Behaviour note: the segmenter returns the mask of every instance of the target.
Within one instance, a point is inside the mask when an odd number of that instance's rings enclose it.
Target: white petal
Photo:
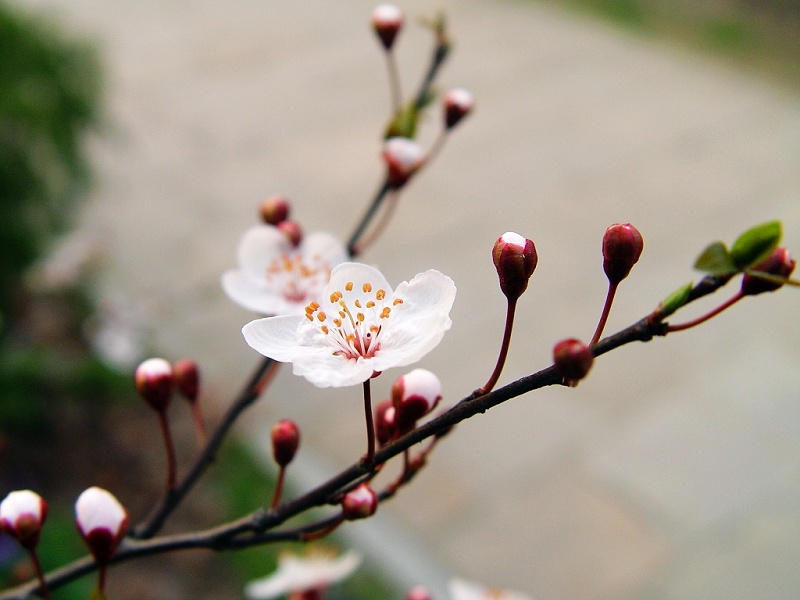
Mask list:
[[[236,270],[230,270],[223,274],[221,281],[223,289],[230,299],[247,309],[256,312],[269,315],[290,314],[297,314],[301,313],[305,305],[287,302],[283,296],[275,293],[275,291],[269,288],[261,281],[257,281],[242,271]]]
[[[284,554],[279,557],[278,569],[271,575],[264,578],[250,582],[245,588],[244,592],[247,600],[268,600],[289,594],[293,592],[299,592],[318,587],[327,587],[348,577],[360,565],[361,557],[355,551],[350,551],[336,559],[312,556],[305,558]]]
[[[493,588],[489,588],[476,583],[456,578],[452,578],[448,583],[448,589],[451,600],[532,600],[529,596],[516,592]]]
[[[326,348],[322,352],[309,348],[298,356],[293,362],[293,374],[303,377],[318,387],[341,387],[355,385],[362,383],[371,377],[374,371],[374,361],[362,358],[354,359],[347,359],[333,355],[330,349]]]
[[[92,531],[99,528],[108,529],[113,535],[117,535],[123,522],[127,519],[127,513],[125,509],[111,493],[99,487],[91,487],[81,493],[75,504],[76,521],[83,534],[87,535]]]
[[[292,362],[302,349],[297,342],[297,330],[304,320],[305,316],[293,315],[269,317],[252,321],[243,327],[242,332],[248,345],[263,355],[280,362]]]
[[[328,296],[332,291],[344,289],[346,282],[352,282],[359,285],[365,283],[371,283],[374,289],[382,288],[389,294],[393,289],[381,272],[375,268],[362,263],[347,262],[339,265],[333,269],[329,283],[325,288],[323,298]]]
[[[242,271],[258,281],[264,279],[265,273],[269,264],[283,253],[289,253],[293,248],[286,235],[275,227],[264,225],[251,228],[245,233],[237,249],[237,260]]]
[[[310,257],[318,256],[325,261],[332,268],[348,260],[348,254],[343,242],[333,235],[326,232],[314,232],[304,236],[302,244],[302,251],[305,256]]]
[[[21,515],[26,514],[32,515],[40,522],[42,517],[41,511],[43,506],[41,496],[30,490],[19,490],[10,492],[0,504],[0,519],[8,522],[14,524]]]

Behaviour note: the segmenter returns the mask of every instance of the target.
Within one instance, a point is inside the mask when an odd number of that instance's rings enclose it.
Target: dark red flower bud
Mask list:
[[[639,259],[643,250],[643,239],[639,231],[632,224],[612,224],[605,232],[602,243],[603,267],[610,284],[614,285],[618,284],[627,277],[633,267]]]
[[[395,189],[402,187],[424,163],[426,158],[423,150],[419,144],[410,138],[402,137],[391,137],[383,143],[382,155],[387,168],[387,180],[390,186]]]
[[[375,417],[375,427],[376,439],[380,445],[384,445],[393,439],[396,431],[396,421],[395,417],[396,413],[392,400],[383,400],[376,406]]]
[[[193,403],[196,400],[199,393],[199,385],[200,379],[198,366],[196,362],[190,359],[180,359],[173,366],[173,370],[178,390],[186,399]]]
[[[392,47],[396,37],[403,25],[404,19],[402,11],[397,6],[390,4],[382,4],[373,9],[371,16],[371,23],[383,46],[388,52]]]
[[[538,256],[533,242],[513,232],[507,232],[495,242],[492,253],[493,262],[497,270],[501,290],[508,299],[513,301],[519,298],[527,287],[529,279],[533,273],[538,263]]]
[[[110,561],[120,542],[128,532],[128,515],[126,510],[112,494],[105,490],[97,487],[93,487],[82,492],[75,504],[76,523],[81,534],[98,564],[105,565]]]
[[[439,378],[430,371],[423,369],[414,369],[414,370],[398,378],[392,386],[392,401],[395,408],[395,419],[398,432],[402,434],[412,429],[418,420],[432,410],[441,399],[441,384]]]
[[[274,460],[280,467],[284,467],[292,461],[298,449],[300,438],[300,434],[298,426],[292,420],[284,419],[277,422],[273,427],[271,434]]]
[[[303,238],[303,233],[301,227],[294,221],[284,220],[277,224],[277,228],[285,234],[292,245],[296,247],[300,244]]]
[[[161,358],[151,358],[143,362],[137,367],[135,375],[135,385],[138,393],[156,411],[162,412],[166,410],[172,398],[175,382],[174,372],[169,362]]]
[[[378,497],[374,490],[365,483],[362,483],[345,495],[342,501],[343,516],[347,520],[353,520],[362,519],[371,516],[376,512],[378,505]]]
[[[472,94],[468,91],[462,88],[455,88],[448,91],[443,97],[444,115],[445,125],[446,129],[451,129],[463,119],[466,115],[470,113],[474,106],[474,100]]]
[[[290,211],[290,205],[288,200],[284,197],[280,195],[276,195],[262,201],[259,210],[262,221],[269,225],[277,225],[288,218]]]
[[[563,378],[569,381],[577,381],[585,377],[588,373],[592,365],[594,358],[593,354],[590,348],[580,341],[574,338],[570,338],[562,341],[556,344],[553,351],[553,357],[556,369]]]
[[[761,272],[783,278],[787,278],[791,275],[795,268],[796,262],[785,248],[778,247],[763,261],[750,269],[753,271]],[[758,277],[754,275],[745,274],[742,279],[741,292],[744,295],[754,295],[766,292],[775,291],[784,285],[784,283],[769,281]]]

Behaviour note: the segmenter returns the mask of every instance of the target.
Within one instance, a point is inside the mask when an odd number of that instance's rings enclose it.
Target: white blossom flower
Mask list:
[[[264,314],[273,315],[300,314],[308,302],[316,298],[327,282],[333,267],[347,260],[347,252],[342,243],[332,235],[322,232],[307,234],[297,246],[293,246],[284,233],[274,226],[264,225],[248,229],[237,248],[238,269],[228,271],[222,275],[222,286],[225,292],[233,301],[250,310]]]
[[[293,372],[320,387],[337,387],[358,384],[389,368],[407,365],[417,361],[437,345],[451,325],[449,314],[457,290],[452,280],[438,271],[430,270],[417,275],[409,282],[402,282],[394,292],[382,274],[375,268],[357,263],[343,263],[332,271],[330,280],[319,299],[307,304],[304,315],[270,317],[253,321],[245,326],[242,331],[248,344],[260,353],[277,361],[293,363]]]
[[[352,550],[336,558],[321,552],[302,557],[287,553],[281,554],[278,559],[278,569],[267,577],[250,582],[245,586],[244,595],[249,600],[267,600],[291,594],[314,590],[321,590],[348,577],[357,569],[362,557]]]
[[[456,578],[452,578],[448,584],[448,589],[450,596],[450,600],[532,600],[529,596],[516,592],[512,591],[486,587],[476,583]]]

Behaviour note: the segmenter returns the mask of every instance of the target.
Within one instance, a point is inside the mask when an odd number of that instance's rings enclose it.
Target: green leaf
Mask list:
[[[394,116],[387,126],[384,136],[385,140],[391,137],[404,137],[413,139],[416,132],[418,110],[413,101],[400,109]]]
[[[764,223],[751,228],[739,236],[731,248],[730,255],[738,270],[742,270],[759,263],[769,256],[772,251],[778,246],[782,233],[781,222],[776,220]]]
[[[689,282],[689,283],[677,289],[664,300],[656,311],[661,319],[665,318],[669,316],[685,305],[689,298],[691,292],[694,286],[693,282]]]
[[[694,268],[700,271],[708,273],[712,275],[728,275],[740,271],[723,242],[714,242],[707,247],[695,261]]]

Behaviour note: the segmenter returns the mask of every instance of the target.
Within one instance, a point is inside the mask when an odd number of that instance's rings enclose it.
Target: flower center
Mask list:
[[[351,282],[346,282],[343,290],[336,290],[331,293],[326,307],[330,312],[322,311],[319,303],[315,301],[310,303],[305,310],[306,317],[318,330],[322,332],[333,348],[333,354],[349,359],[372,358],[381,347],[381,335],[395,308],[403,303],[402,298],[388,296],[386,291],[382,289],[373,290],[372,283],[363,283],[360,287]]]
[[[279,291],[288,302],[303,302],[319,293],[327,283],[331,272],[330,264],[317,254],[306,257],[301,251],[292,253],[283,253],[268,265],[265,272],[265,280],[268,286]]]

